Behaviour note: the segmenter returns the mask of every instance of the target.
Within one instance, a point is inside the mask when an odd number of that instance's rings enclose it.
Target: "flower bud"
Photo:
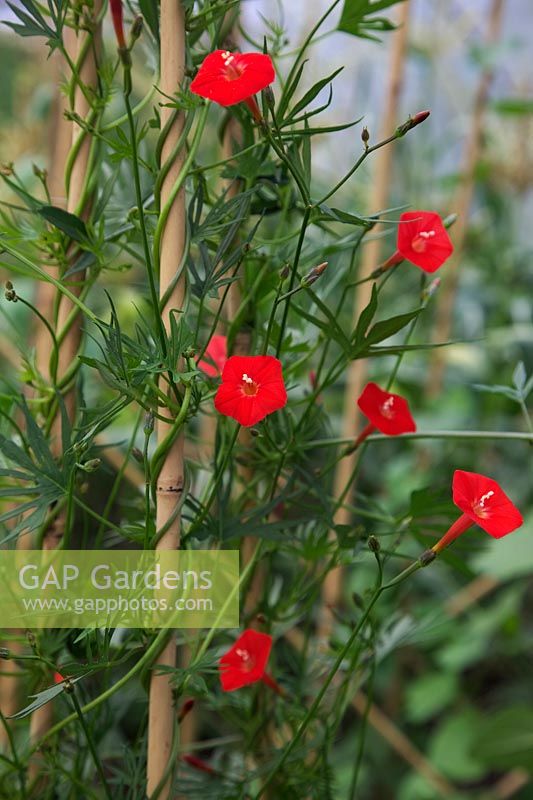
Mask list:
[[[119,50],[126,49],[126,43],[124,35],[123,20],[123,13],[122,0],[110,0],[110,8],[118,46]]]
[[[142,451],[139,448],[135,447],[131,450],[133,458],[138,462],[143,464],[144,458]]]
[[[367,544],[369,548],[372,552],[376,554],[380,552],[381,546],[379,541],[376,536],[370,535],[367,540]]]
[[[13,302],[17,302],[17,296],[12,283],[8,280],[5,284],[5,300]]]
[[[409,117],[407,121],[398,127],[396,131],[396,136],[399,137],[403,136],[409,131],[423,122],[428,118],[430,114],[430,110],[425,110],[416,113],[413,117]]]
[[[290,273],[290,268],[289,264],[285,264],[280,271],[280,279],[281,281],[285,281],[288,277]]]
[[[322,274],[328,266],[328,262],[323,262],[315,267],[303,278],[301,282],[302,286],[308,287],[312,285]]]
[[[275,107],[275,98],[274,93],[270,85],[263,89],[263,95],[267,106],[272,112]]]
[[[143,431],[146,436],[150,436],[154,429],[154,414],[150,410],[145,416]]]
[[[32,164],[32,170],[34,175],[41,180],[46,180],[47,176],[47,172],[45,169],[41,169],[37,164],[33,163]]]
[[[370,138],[369,129],[365,126],[362,131],[361,136],[361,138],[365,148],[365,150],[368,149],[368,145]]]
[[[82,465],[81,464],[82,468],[87,472],[94,472],[100,467],[101,463],[101,459],[97,458],[89,460]]]
[[[443,223],[444,227],[447,229],[453,226],[457,220],[459,215],[456,213],[452,213],[450,214],[444,218]]]
[[[133,45],[141,36],[144,24],[144,19],[141,15],[137,15],[133,21],[130,31],[130,49]]]

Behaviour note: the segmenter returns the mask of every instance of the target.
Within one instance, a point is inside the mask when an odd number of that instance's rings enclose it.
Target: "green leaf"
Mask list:
[[[337,209],[328,207],[325,203],[318,206],[320,213],[320,218],[331,220],[336,222],[340,222],[353,225],[365,227],[369,229],[375,224],[375,220],[363,217]]]
[[[416,310],[378,322],[371,328],[366,337],[364,342],[365,346],[373,345],[389,338],[402,329],[420,314],[422,309],[416,309]]]
[[[294,119],[298,113],[304,110],[317,96],[327,85],[331,83],[334,79],[345,67],[340,67],[328,76],[320,80],[309,89],[300,100],[294,106],[284,122]]]
[[[514,385],[520,394],[522,394],[527,380],[527,376],[524,364],[523,362],[519,362],[516,367],[513,373],[512,379]]]
[[[407,716],[413,722],[419,723],[428,721],[446,708],[454,699],[457,689],[458,682],[456,674],[441,672],[426,673],[408,685],[406,691]]]
[[[518,402],[519,396],[515,389],[507,386],[495,385],[473,384],[472,386],[475,390],[488,393],[497,394],[502,394],[512,400]]]
[[[450,717],[438,727],[437,731],[431,742],[429,757],[432,764],[449,778],[460,781],[472,781],[481,779],[485,773],[483,763],[474,756],[470,754],[472,745],[477,738],[486,720],[473,710],[468,709],[460,713]]]
[[[354,343],[362,343],[364,339],[369,326],[377,310],[378,304],[378,294],[375,282],[372,286],[370,302],[361,313],[358,320],[353,338]]]
[[[533,772],[533,707],[521,705],[505,709],[495,713],[486,718],[471,745],[471,752],[477,760],[487,764],[490,769],[510,769],[521,767]]]
[[[21,719],[31,714],[39,708],[45,705],[56,697],[64,692],[64,684],[60,683],[50,687],[35,695],[29,696],[34,698],[33,702],[15,714],[6,718],[16,720]],[[80,680],[82,676],[70,680],[70,684],[75,684]]]
[[[379,38],[373,35],[373,31],[387,31],[394,30],[395,26],[386,18],[380,17],[367,19],[372,15],[396,5],[405,0],[345,0],[340,20],[338,26],[338,30],[363,38],[379,41]]]
[[[87,243],[89,238],[85,224],[80,218],[60,208],[53,206],[43,206],[37,211],[45,220],[77,242],[83,243]]]

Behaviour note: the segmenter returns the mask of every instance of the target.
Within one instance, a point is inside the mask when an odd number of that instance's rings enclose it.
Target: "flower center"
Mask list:
[[[411,246],[413,250],[418,253],[422,253],[426,251],[428,245],[431,238],[432,238],[436,235],[434,229],[429,231],[420,231],[412,240]]]
[[[245,373],[243,373],[242,377],[242,381],[241,390],[243,395],[251,397],[258,395],[259,386],[254,380]]]
[[[494,491],[490,490],[480,498],[478,502],[473,504],[472,508],[475,514],[481,518],[485,518],[489,517],[491,512],[490,508],[486,508],[485,505],[490,499],[494,494]]]
[[[236,60],[234,55],[228,51],[224,51],[222,55],[222,59],[224,64],[224,76],[226,80],[231,81],[236,80],[240,78],[243,72],[242,68],[237,65]]]
[[[380,407],[380,410],[382,415],[388,419],[392,419],[395,415],[395,411],[393,407],[394,403],[394,397],[390,396]]]
[[[236,653],[242,661],[242,666],[245,671],[250,671],[253,667],[253,662],[250,653],[246,649],[238,648],[236,651]]]

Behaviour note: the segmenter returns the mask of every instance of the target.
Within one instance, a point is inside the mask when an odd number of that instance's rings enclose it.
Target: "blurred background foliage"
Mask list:
[[[499,479],[526,516],[523,530],[500,543],[473,532],[439,563],[418,575],[381,614],[388,622],[375,641],[377,669],[373,669],[373,707],[347,713],[332,751],[336,798],[346,795],[357,753],[362,717],[368,711],[365,758],[361,770],[359,795],[364,800],[430,800],[438,795],[425,777],[420,753],[455,787],[450,797],[531,799],[533,795],[533,692],[531,683],[533,624],[532,471],[531,450],[526,442],[451,440],[376,443],[365,457],[357,490],[371,498],[381,520],[369,526],[385,543],[388,532],[383,517],[406,519],[420,542],[426,542],[428,519],[436,519],[434,530],[444,529],[442,497],[450,519],[449,488],[454,467],[479,471]],[[473,122],[474,100],[482,69],[489,63],[495,73],[483,122],[482,139],[453,320],[453,345],[442,351],[447,367],[443,390],[429,399],[424,393],[433,352],[413,352],[404,357],[398,382],[412,404],[419,429],[525,431],[527,418],[509,390],[520,361],[528,377],[533,373],[533,89],[530,64],[533,9],[528,0],[509,0],[504,4],[502,29],[494,46],[483,45],[490,0],[412,0],[408,57],[400,119],[427,106],[433,113],[422,129],[395,146],[389,207],[434,208],[444,215],[453,212],[465,143]],[[331,125],[365,116],[362,123],[334,137],[324,136],[313,143],[314,182],[326,191],[352,163],[363,123],[373,132],[379,127],[391,34],[385,32],[382,45],[336,32],[321,38],[309,51],[304,83],[309,86],[341,65],[345,70],[334,82],[333,100],[325,116]],[[53,131],[54,66],[36,40],[19,39],[4,28],[0,36],[0,162],[14,162],[21,179],[37,187],[32,164],[46,168]],[[243,25],[260,47],[267,18],[274,38],[290,53],[326,6],[324,0],[273,3],[250,0],[243,4]],[[0,404],[9,412],[15,383],[22,378],[18,349],[31,361],[27,308],[0,305]],[[112,293],[122,325],[132,324],[144,277],[138,266],[119,261],[108,264],[101,286]],[[335,199],[336,206],[355,213],[368,213],[367,200],[374,174],[371,158]],[[415,268],[406,268],[401,280],[390,280],[380,299],[389,316],[406,310],[405,298],[418,294],[420,275]],[[373,557],[365,553],[358,556],[345,591],[348,605],[373,582]],[[337,436],[342,408],[343,383],[323,399],[325,429]],[[340,250],[329,257],[328,279],[319,284],[325,302],[337,298],[336,268],[347,256]],[[138,49],[135,67],[139,76],[145,60],[144,86],[138,77],[135,89],[140,96],[154,80],[147,50]],[[106,433],[109,441],[123,441],[133,426],[132,408]],[[388,375],[393,361],[378,359],[371,364],[371,377],[378,381]],[[303,321],[291,329],[295,344],[305,342],[315,334]],[[430,340],[432,314],[420,319],[416,341]],[[110,392],[92,384],[90,403],[107,402]],[[101,290],[91,302],[103,316],[108,308]],[[383,253],[393,248],[394,227],[385,228]],[[206,143],[206,160],[216,158],[216,135]],[[18,277],[17,287],[31,294],[33,284]],[[130,190],[126,176],[120,189],[126,197]],[[0,186],[1,200],[15,200]],[[321,241],[312,243],[320,256]]]

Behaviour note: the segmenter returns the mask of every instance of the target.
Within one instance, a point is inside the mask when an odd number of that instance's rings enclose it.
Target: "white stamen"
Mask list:
[[[431,231],[420,231],[418,235],[422,238],[424,239],[428,239],[435,236],[436,235],[434,230],[429,230]]]
[[[486,501],[488,500],[494,495],[494,491],[491,490],[482,496],[479,501],[478,505],[482,507],[483,508],[484,506]]]
[[[250,655],[248,651],[247,650],[238,648],[235,653],[242,659],[242,661],[246,662],[250,659]]]
[[[381,406],[381,411],[384,416],[389,417],[393,414],[394,397],[389,397]]]
[[[234,59],[234,55],[232,54],[228,51],[224,51],[222,54],[222,59],[227,67]]]
[[[242,376],[242,380],[247,383],[249,384],[253,384],[253,379],[249,377],[245,372]]]

